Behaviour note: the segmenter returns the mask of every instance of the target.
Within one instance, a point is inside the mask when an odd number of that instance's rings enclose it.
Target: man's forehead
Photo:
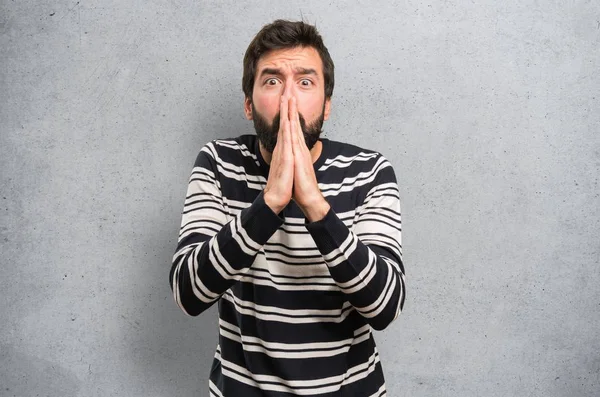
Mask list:
[[[318,51],[312,47],[295,47],[293,48],[272,50],[260,57],[257,63],[257,76],[265,69],[291,69],[296,72],[302,72],[302,70],[315,70],[317,74],[322,75],[322,62]]]

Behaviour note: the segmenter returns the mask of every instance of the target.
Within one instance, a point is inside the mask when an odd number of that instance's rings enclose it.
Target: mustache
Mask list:
[[[278,133],[280,126],[280,112],[278,112],[273,119],[271,127],[272,131],[277,131]],[[302,131],[307,131],[305,119],[302,114],[299,111],[298,114],[300,124]]]
[[[272,153],[277,143],[277,139],[280,126],[281,115],[279,111],[274,117],[271,123],[265,118],[257,112],[254,106],[252,106],[253,122],[257,136],[262,145],[268,152]],[[309,149],[312,149],[318,140],[323,130],[321,130],[324,118],[324,113],[323,111],[318,119],[311,123],[307,124],[303,115],[298,112],[298,117],[302,133],[306,144]]]

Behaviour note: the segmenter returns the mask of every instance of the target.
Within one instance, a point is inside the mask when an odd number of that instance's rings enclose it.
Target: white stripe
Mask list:
[[[199,245],[191,255],[192,266],[190,266],[188,261],[188,267],[190,267],[190,276],[191,282],[195,296],[199,299],[206,303],[210,303],[217,299],[221,295],[212,291],[203,283],[201,278],[197,276],[198,272],[198,268],[199,264],[197,258],[201,248]]]
[[[340,288],[342,289],[345,294],[350,294],[359,290],[367,286],[368,284],[377,272],[377,258],[375,254],[370,250],[368,250],[368,263],[359,274],[349,281],[344,283],[339,283]]]
[[[376,352],[370,356],[368,362],[356,366],[348,369],[345,374],[324,378],[308,380],[287,380],[276,376],[260,374],[253,374],[245,368],[229,361],[219,355],[223,375],[227,376],[249,385],[265,390],[288,393],[296,395],[311,395],[328,393],[338,391],[341,385],[347,385],[364,378],[374,371],[379,360],[379,356]],[[322,387],[318,385],[333,383],[333,385]]]
[[[405,287],[404,289],[405,283],[405,276],[402,272],[400,275],[400,295],[398,300],[398,304],[396,310],[396,311],[394,318],[395,321],[401,312],[402,308],[401,309],[401,304],[404,298],[405,294]]]
[[[186,311],[181,302],[180,290],[179,289],[178,280],[180,267],[183,260],[182,258],[177,265],[174,272],[173,277],[173,287],[172,285],[174,298],[177,304],[184,312],[185,313],[189,315],[190,314]]]
[[[224,397],[220,391],[214,383],[209,379],[209,387],[210,397]]]
[[[367,195],[364,202],[360,206],[356,207],[356,213],[360,216],[369,210],[376,212],[383,208],[385,213],[389,213],[385,209],[391,209],[396,212],[400,213],[399,194],[397,188],[393,190],[389,188],[376,193],[378,195],[371,196]],[[389,216],[397,216],[401,221],[401,215],[391,214],[390,212]],[[379,194],[393,194],[395,197],[384,196]],[[385,185],[379,185],[375,188],[376,190],[380,187]],[[398,186],[394,184],[386,184],[389,185]]]
[[[393,218],[386,214],[381,212],[380,213],[370,212],[365,214],[361,214],[358,218],[358,227],[372,230],[383,229],[391,229],[395,232],[401,228],[401,220],[398,218]],[[371,222],[375,224],[372,226],[368,226]],[[390,224],[393,226],[388,226]]]
[[[224,212],[223,205],[220,200],[215,200],[211,202],[192,202],[184,204],[183,211],[181,211],[185,213],[184,216],[193,216],[193,213],[189,212],[195,209],[199,209],[203,211],[208,210],[214,210],[218,214],[217,218],[224,218],[223,210]]]
[[[204,173],[198,174],[199,171],[194,171],[190,177],[186,197],[186,201],[189,196],[196,194],[204,193],[213,195],[216,198],[221,199],[221,190],[220,181],[213,178],[214,177],[208,178]],[[205,171],[204,169],[199,167],[195,167],[194,170],[200,170]]]
[[[258,166],[259,164],[257,156],[249,151],[248,147],[244,144],[240,144],[233,140],[218,140],[214,143],[220,146],[225,147],[239,151],[243,156],[252,158]]]
[[[255,190],[263,190],[266,185],[266,179],[263,177],[258,177],[248,174],[240,175],[224,168],[221,164],[217,163],[217,168],[222,176],[234,180],[242,182],[246,182],[248,188]],[[243,169],[242,167],[236,167]]]
[[[330,167],[346,168],[354,163],[354,161],[367,161],[379,155],[378,153],[366,153],[362,152],[352,157],[348,157],[341,155],[339,155],[332,159],[327,159],[323,165],[319,169],[319,171],[324,171]]]
[[[173,264],[177,260],[179,256],[185,256],[188,252],[192,250],[199,244],[202,244],[200,243],[196,243],[194,244],[190,244],[183,247],[178,251],[174,254],[173,259]]]
[[[364,326],[354,332],[354,337],[346,339],[330,342],[296,343],[287,343],[268,342],[255,337],[242,335],[239,327],[220,319],[219,322],[221,335],[242,345],[243,350],[250,352],[257,352],[262,353],[274,358],[299,359],[303,359],[323,357],[332,357],[336,355],[347,353],[351,346],[357,345],[369,339],[371,335],[370,326]]]
[[[234,220],[230,223],[231,233],[233,238],[237,243],[244,253],[249,256],[254,256],[261,249],[260,245],[250,238],[246,231],[241,224],[241,216],[239,213]]]
[[[268,278],[280,284],[282,283],[289,284],[313,284],[334,286],[336,285],[330,275],[324,277],[308,273],[304,276],[290,277],[286,275],[278,275],[268,271],[267,272],[257,269],[253,265],[246,275],[249,277],[251,276],[257,279],[264,278]],[[318,267],[324,267],[327,272],[327,265],[323,261]],[[305,267],[311,266],[309,265]]]
[[[196,233],[203,234],[209,236],[213,236],[216,234],[214,228],[210,228],[200,226],[196,227],[190,228],[181,233],[178,240],[180,242],[186,237],[191,234]]]
[[[246,169],[242,166],[237,166],[231,163],[226,162],[220,158],[215,148],[210,143],[205,146],[215,160],[217,167],[217,171],[223,176],[240,181],[246,181],[249,188],[262,190],[266,184],[266,179],[261,175],[256,175],[248,174]]]
[[[367,362],[358,365],[349,369],[346,373],[346,378],[342,384],[345,385],[361,380],[365,378],[373,372],[374,372],[376,368],[376,364],[380,362],[379,354],[376,350],[369,358]]]
[[[253,202],[246,202],[234,200],[227,197],[223,197],[225,204],[228,208],[230,213],[232,216],[236,216],[242,210],[251,206]]]
[[[314,260],[314,264],[298,264],[290,259],[286,261],[290,263],[283,263],[271,260],[272,253],[266,256],[260,251],[251,267],[250,271],[256,271],[255,274],[265,276],[267,275],[276,280],[294,282],[293,279],[303,280],[318,277],[322,280],[327,280],[332,281],[330,272],[322,257]]]
[[[373,318],[380,314],[385,308],[387,304],[393,295],[396,283],[397,278],[391,267],[388,263],[384,261],[385,264],[389,267],[386,281],[385,286],[382,290],[382,292],[375,301],[371,304],[367,306],[363,307],[356,307],[356,310],[360,312],[364,317],[369,318]],[[377,309],[372,312],[366,313],[374,309]]]
[[[382,255],[380,255],[380,259],[381,258],[394,268],[394,269],[398,274],[402,274],[402,272],[398,263],[395,261],[389,258]]]
[[[358,240],[352,232],[349,232],[347,237],[341,245],[328,254],[324,255],[324,259],[329,267],[334,267],[348,259],[355,250],[357,248]]]
[[[391,164],[384,159],[380,158],[371,170],[358,173],[356,176],[344,178],[340,183],[336,183],[326,184],[319,183],[319,186],[322,191],[327,190],[341,191],[345,191],[347,187],[351,189],[349,190],[354,190],[356,187],[361,186],[368,184],[374,180],[377,175],[381,170],[391,166]],[[324,192],[324,194],[330,192]]]
[[[243,273],[246,270],[238,270],[234,269],[222,255],[219,247],[217,239],[214,239],[212,243],[209,248],[209,261],[213,264],[215,269],[223,278],[228,280],[235,279],[239,279],[238,275]]]
[[[241,300],[229,290],[222,295],[222,299],[226,300],[233,304],[238,313],[255,317],[255,318],[267,321],[277,321],[294,324],[323,323],[331,322],[338,323],[342,322],[354,309],[349,302],[344,302],[341,308],[333,310],[305,309],[294,310],[281,308],[273,306],[258,305],[253,302]],[[311,317],[313,316],[324,316],[322,317]],[[303,317],[295,317],[297,316],[305,316]]]
[[[265,274],[258,274],[250,270],[240,280],[240,282],[246,282],[255,285],[269,286],[280,291],[340,291],[339,286],[330,280],[329,281],[322,279],[291,279],[278,282],[265,277]]]
[[[268,261],[273,261],[273,263],[281,263],[278,261],[282,261],[294,265],[305,267],[306,266],[321,264],[324,264],[323,259],[319,252],[319,256],[313,255],[286,255],[282,252],[275,252],[269,251],[264,254]]]
[[[383,196],[384,194],[386,195],[390,194],[399,199],[399,191],[398,184],[394,182],[388,182],[386,183],[382,183],[375,186],[366,194],[365,199],[365,203],[374,198],[387,197],[389,196]]]
[[[197,177],[203,176],[208,177],[209,181],[206,183],[210,182],[212,184],[217,183],[217,179],[213,171],[213,170],[200,166],[194,166],[190,175],[190,179],[199,178]]]
[[[371,233],[365,232],[362,233],[357,230],[356,234],[363,244],[367,245],[371,245],[380,246],[393,250],[396,255],[400,258],[402,258],[402,251],[398,243],[398,239],[386,236],[375,235]],[[364,236],[369,236],[368,238]]]
[[[303,217],[299,218],[286,217],[282,226],[289,228],[288,230],[302,231],[306,231],[306,218]],[[348,226],[352,224],[356,211],[353,210],[349,211],[336,213],[337,217],[344,222],[344,224]]]

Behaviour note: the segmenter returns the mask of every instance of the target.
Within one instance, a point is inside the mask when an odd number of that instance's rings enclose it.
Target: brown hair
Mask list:
[[[299,21],[295,22],[280,19],[266,25],[259,31],[250,44],[246,51],[243,62],[243,69],[242,88],[247,99],[252,100],[253,89],[256,71],[256,66],[260,57],[273,50],[284,49],[298,47],[312,47],[318,52],[323,64],[323,68],[325,87],[325,98],[331,98],[334,86],[334,64],[328,51],[324,44],[322,39],[315,26]]]

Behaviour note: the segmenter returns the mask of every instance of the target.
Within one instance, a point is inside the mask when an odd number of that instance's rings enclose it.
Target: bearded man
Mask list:
[[[222,397],[286,396],[384,396],[386,392],[381,363],[372,332],[386,328],[402,311],[405,295],[405,281],[402,257],[399,189],[392,166],[380,153],[320,137],[323,122],[329,118],[334,84],[334,64],[316,28],[306,23],[278,20],[263,27],[250,44],[244,58],[243,85],[245,117],[253,122],[256,134],[212,141],[201,148],[189,180],[178,242],[169,277],[175,301],[186,314],[197,316],[218,301],[219,339],[209,379],[210,395]]]

